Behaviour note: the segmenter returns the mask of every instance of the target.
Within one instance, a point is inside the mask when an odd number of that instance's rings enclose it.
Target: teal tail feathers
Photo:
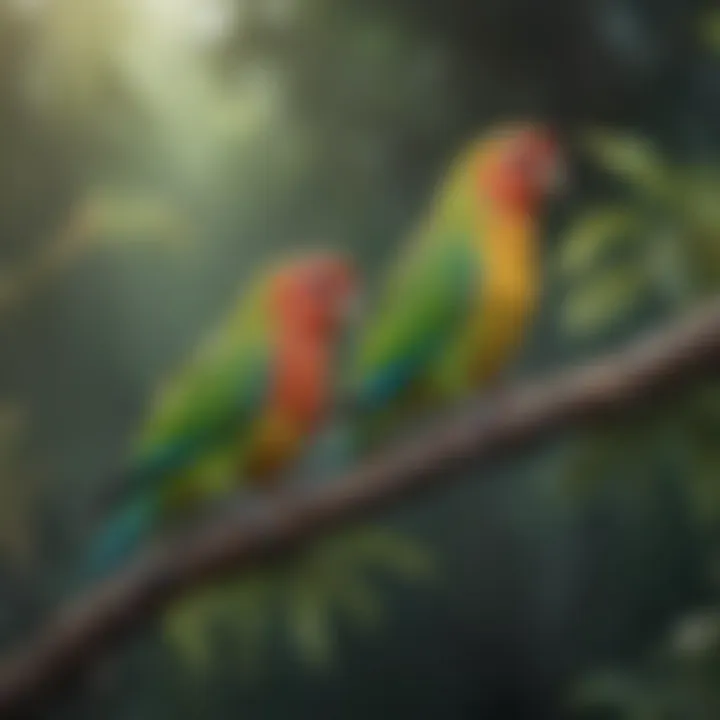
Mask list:
[[[130,558],[133,553],[141,544],[151,529],[154,516],[154,504],[145,499],[127,505],[112,519],[109,524],[93,541],[85,566],[85,576],[90,579],[98,579],[117,569],[121,565]]]

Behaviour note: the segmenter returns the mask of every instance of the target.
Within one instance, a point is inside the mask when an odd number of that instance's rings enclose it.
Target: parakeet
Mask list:
[[[538,298],[540,263],[540,223],[544,202],[556,185],[563,166],[556,140],[548,129],[528,123],[500,127],[472,142],[458,157],[439,186],[428,213],[412,235],[386,281],[384,291],[360,334],[348,367],[346,390],[361,434],[372,435],[379,426],[408,412],[456,399],[493,380],[519,348]]]
[[[91,562],[94,572],[105,572],[125,558],[148,534],[170,520],[187,515],[195,506],[229,492],[239,484],[271,485],[279,472],[295,458],[320,421],[331,399],[333,355],[358,288],[353,263],[337,254],[317,252],[281,264],[264,273],[247,294],[243,294],[224,323],[188,366],[177,374],[158,396],[131,456],[126,476],[125,504],[93,549]]]

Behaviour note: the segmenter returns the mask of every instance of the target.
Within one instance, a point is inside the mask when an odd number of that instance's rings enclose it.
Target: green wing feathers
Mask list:
[[[439,242],[427,242],[412,248],[414,254],[406,256],[388,285],[384,298],[374,312],[374,320],[360,341],[350,379],[350,392],[359,409],[373,410],[395,403],[424,381],[429,380],[433,370],[467,320],[477,276],[477,260],[465,236],[459,232]]]
[[[439,184],[428,213],[397,263],[394,274],[388,279],[384,296],[373,312],[373,318],[357,346],[355,362],[349,374],[349,393],[355,406],[373,415],[378,411],[391,411],[421,393],[446,392],[448,373],[452,374],[457,364],[453,356],[462,352],[464,331],[472,320],[473,303],[479,292],[483,271],[479,237],[482,226],[482,213],[473,190],[472,161],[480,145],[455,160]]]
[[[272,351],[270,327],[258,296],[255,301],[242,303],[208,343],[201,347],[194,360],[159,393],[149,420],[142,431],[124,477],[124,500],[102,534],[95,541],[88,564],[89,572],[94,576],[108,571],[121,562],[161,523],[178,510],[208,499],[213,495],[230,490],[237,480],[246,444],[266,400]]]
[[[131,463],[135,491],[167,491],[171,495],[179,486],[202,493],[203,485],[227,482],[241,463],[244,439],[250,436],[253,423],[261,412],[267,396],[272,352],[272,335],[261,293],[254,293],[250,302],[242,303],[199,350],[186,368],[172,378],[158,395],[149,419],[140,434]]]

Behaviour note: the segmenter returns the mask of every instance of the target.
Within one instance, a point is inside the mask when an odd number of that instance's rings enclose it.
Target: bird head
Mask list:
[[[357,303],[359,290],[356,271],[351,261],[338,253],[328,252],[315,252],[290,261],[280,268],[271,280],[271,294],[273,310],[282,326],[301,332],[327,337],[342,331],[351,320]]]
[[[504,127],[485,140],[476,154],[476,175],[477,189],[483,199],[488,198],[507,209],[527,214],[535,213],[547,197],[559,190],[563,183],[565,167],[556,138],[549,128],[540,125],[519,124]]]

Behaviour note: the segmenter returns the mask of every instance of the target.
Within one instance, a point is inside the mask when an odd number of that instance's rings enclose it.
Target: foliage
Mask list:
[[[664,318],[720,290],[720,204],[720,174],[709,169],[676,165],[665,158],[645,139],[607,132],[590,134],[587,147],[597,164],[620,183],[621,198],[585,211],[567,231],[558,265],[568,287],[563,319],[566,330],[575,338],[594,338],[607,335],[644,314]],[[712,554],[720,525],[720,443],[720,386],[714,381],[661,401],[643,416],[621,419],[580,439],[573,448],[565,476],[571,485],[589,492],[607,480],[621,478],[646,494],[657,491],[656,479],[669,470],[681,481],[682,490]],[[574,703],[577,708],[610,708],[624,718],[711,718],[720,713],[717,610],[711,610],[702,617],[680,620],[674,645],[632,668],[591,675],[580,684]]]
[[[403,536],[381,528],[361,528],[323,541],[301,551],[279,565],[257,573],[249,578],[205,589],[183,600],[168,613],[165,622],[166,637],[190,669],[201,674],[207,673],[219,658],[213,651],[223,637],[233,662],[241,666],[249,676],[263,670],[273,631],[282,626],[285,639],[304,663],[313,668],[328,667],[335,650],[338,623],[366,631],[376,628],[383,614],[380,588],[372,586],[371,579],[426,581],[431,577],[433,564],[429,551]]]
[[[572,699],[572,705],[581,711],[588,708],[608,710],[616,717],[628,720],[672,720],[676,718],[696,718],[700,720],[715,718],[720,714],[720,695],[717,680],[720,669],[720,620],[717,609],[706,609],[694,612],[681,620],[667,635],[657,649],[634,666],[598,673],[581,682]]]
[[[565,306],[566,327],[575,335],[596,335],[644,308],[660,308],[665,315],[672,313],[720,289],[720,250],[717,239],[720,229],[720,211],[716,199],[720,186],[720,173],[704,168],[674,167],[663,159],[646,140],[596,131],[589,136],[588,147],[595,160],[618,180],[627,194],[623,202],[592,208],[572,223],[563,243],[559,268],[570,286]]]
[[[11,269],[6,269],[0,277],[0,317],[15,310],[31,300],[57,277],[66,272],[92,251],[105,245],[110,247],[142,243],[142,244],[175,247],[189,239],[189,231],[181,212],[157,198],[124,193],[93,190],[72,208],[69,216],[54,238],[50,239],[35,255],[16,263]]]
[[[720,50],[720,12],[714,10],[701,15],[699,23],[699,35],[702,44],[712,50],[716,51]]]
[[[712,201],[720,187],[720,175],[704,169],[671,166],[646,140],[596,131],[590,137],[589,148],[598,165],[621,181],[625,202],[613,201],[586,211],[570,225],[563,242],[558,265],[567,288],[563,317],[565,329],[576,339],[598,338],[637,318],[644,311],[664,318],[720,290],[720,215],[717,202]],[[655,414],[639,429],[633,430],[634,420],[606,429],[609,440],[597,436],[577,450],[579,464],[585,455],[594,458],[581,467],[595,468],[598,475],[608,473],[611,455],[617,464],[627,466],[629,456],[635,456],[637,466],[652,469],[663,449],[673,457],[681,447],[684,457],[680,464],[690,487],[706,493],[708,469],[716,466],[718,451],[712,430],[720,420],[720,394],[716,386],[711,385],[687,392],[684,397]],[[709,506],[707,497],[697,504],[706,512],[720,513],[720,487],[717,496]],[[573,474],[588,477],[588,471]]]

